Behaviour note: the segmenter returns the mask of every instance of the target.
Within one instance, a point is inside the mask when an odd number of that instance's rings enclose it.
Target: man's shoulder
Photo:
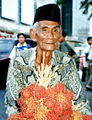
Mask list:
[[[35,48],[32,48],[24,50],[18,52],[17,56],[25,56],[25,54],[28,55],[28,54],[33,52],[34,50],[35,52]]]
[[[65,40],[64,42],[60,42],[60,44],[61,46],[66,45],[66,44]]]
[[[59,50],[55,50],[54,52],[56,56],[57,55],[61,57],[68,56],[66,57],[72,58],[70,56]]]
[[[65,63],[66,62],[67,63],[73,60],[72,59],[69,55],[68,55],[61,51],[57,50],[55,50],[54,53],[55,57],[58,62],[58,63],[62,63],[60,62]]]
[[[64,40],[64,42],[61,42],[60,45],[60,51],[67,52],[69,48],[68,42],[67,44]]]
[[[66,46],[71,49],[73,48],[66,42],[65,41],[65,46]]]
[[[29,62],[30,58],[32,58],[35,53],[36,49],[37,48],[30,48],[30,49],[19,51],[21,52],[17,52],[17,56],[16,56],[15,60],[18,61],[22,62],[23,61],[27,64]]]

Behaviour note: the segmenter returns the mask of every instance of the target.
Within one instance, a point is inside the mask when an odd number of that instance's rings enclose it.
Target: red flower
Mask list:
[[[7,120],[27,120],[23,115],[21,112],[20,113],[14,114],[13,113],[10,117],[9,116]]]
[[[23,97],[19,97],[21,98],[18,98],[17,102],[19,106],[21,106],[25,104],[25,98]]]
[[[65,86],[61,83],[59,83],[54,86],[57,93],[58,92],[65,92],[66,91]]]
[[[54,98],[51,98],[49,97],[43,100],[43,105],[50,109],[54,106],[54,102],[55,102]]]
[[[63,112],[63,116],[70,117],[72,113],[72,109],[68,109]]]
[[[67,90],[66,93],[66,99],[67,97],[68,101],[72,101],[74,98],[74,97],[73,93],[69,90]]]
[[[56,92],[54,87],[51,87],[47,89],[46,93],[46,97],[50,97],[54,98],[57,94],[57,92]]]
[[[35,88],[33,92],[35,93],[33,93],[34,99],[38,100],[44,97],[46,93],[46,89],[42,86],[38,86],[36,89]]]
[[[66,90],[64,85],[60,83],[57,84],[53,87],[48,86],[47,90],[46,88],[45,90],[44,86],[40,86],[36,83],[34,83],[28,86],[29,87],[23,88],[20,92],[20,97],[17,101],[17,102],[20,107],[20,113],[11,115],[7,120],[35,120],[33,119],[42,120],[69,120],[82,119],[82,116],[80,112],[78,111],[72,111],[72,106],[73,94],[70,90]],[[84,115],[83,120],[92,120],[92,116],[85,116]]]
[[[22,106],[20,106],[20,112],[22,112],[22,114],[25,114],[26,109],[27,111],[27,106],[25,104]]]
[[[58,103],[60,102],[55,102],[53,109],[54,113],[60,118],[62,116],[63,110],[62,104]]]
[[[32,97],[33,95],[33,93],[36,88],[37,88],[38,84],[36,83],[34,83],[28,86],[29,89],[30,87],[31,93]]]
[[[26,99],[30,98],[32,96],[30,88],[26,88],[23,92],[23,97]]]
[[[56,113],[55,115],[53,111],[48,111],[50,112],[47,112],[46,116],[46,120],[58,120],[58,116],[57,118]]]
[[[62,120],[72,120],[71,117],[63,116],[62,115]],[[77,120],[76,118],[75,120]]]
[[[35,113],[36,115],[37,106],[38,108],[38,103],[34,100],[32,101],[30,101],[28,105],[27,110],[26,108],[23,112],[22,110],[24,116],[27,118],[34,118]]]
[[[83,120],[92,120],[92,115],[83,115]]]

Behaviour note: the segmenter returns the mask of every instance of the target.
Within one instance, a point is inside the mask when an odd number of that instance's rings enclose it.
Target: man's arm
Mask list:
[[[10,64],[9,66],[7,80],[6,85],[6,89],[5,100],[6,114],[8,114],[9,117],[11,114],[19,112],[18,111],[18,109],[16,105],[17,103],[17,96],[15,96],[14,91],[17,95],[18,94],[16,90],[16,86],[17,88],[16,84],[17,84],[15,80],[14,75],[15,67],[14,69],[13,64]]]
[[[19,99],[19,93],[21,89],[29,85],[30,83],[35,81],[35,79],[33,79],[34,77],[32,73],[33,71],[32,72],[32,67],[28,65],[29,60],[28,62],[26,59],[30,57],[29,53],[28,51],[28,56],[26,51],[22,51],[20,52],[19,52],[18,56],[15,58],[14,63],[9,65],[7,80],[6,87],[5,102],[6,112],[8,115],[12,115],[11,114],[19,112],[18,110],[17,101],[18,97]]]
[[[18,111],[17,100],[18,99],[20,90],[26,86],[26,83],[24,83],[23,78],[23,71],[22,73],[23,64],[20,64],[22,63],[16,60],[16,59],[20,59],[21,62],[22,60],[22,58],[21,57],[18,57],[15,59],[14,63],[9,65],[8,73],[7,78],[6,87],[5,102],[6,112],[8,115],[8,116],[14,113],[20,112]]]
[[[57,72],[57,74],[55,74],[55,78],[53,79],[53,83],[55,84],[59,82],[63,83],[66,87],[66,88],[71,90],[74,94],[74,104],[77,105],[83,102],[83,106],[81,108],[81,112],[84,114],[90,114],[88,115],[92,114],[89,106],[88,100],[84,94],[84,92],[80,82],[78,73],[77,71],[75,61],[74,63],[73,59],[70,59],[72,58],[68,56],[63,53],[59,52],[56,51],[55,54],[58,64],[59,68]]]
[[[71,60],[70,64],[69,62],[70,69],[71,67],[70,74],[67,76],[65,76],[69,78],[68,79],[66,83],[66,85],[74,94],[74,103],[75,105],[82,104],[80,107],[80,111],[84,114],[92,115],[90,114],[92,114],[90,108],[88,100],[85,95],[82,87],[80,82],[78,73],[76,67],[76,66],[73,60]]]

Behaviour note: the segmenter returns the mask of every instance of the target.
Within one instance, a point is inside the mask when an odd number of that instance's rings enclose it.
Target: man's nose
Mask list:
[[[50,38],[54,37],[53,31],[51,30],[49,30],[48,37]]]

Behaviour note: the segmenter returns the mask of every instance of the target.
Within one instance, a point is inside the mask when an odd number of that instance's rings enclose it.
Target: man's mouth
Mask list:
[[[42,43],[49,44],[55,44],[56,42],[51,41],[53,40],[49,40],[45,42]]]

